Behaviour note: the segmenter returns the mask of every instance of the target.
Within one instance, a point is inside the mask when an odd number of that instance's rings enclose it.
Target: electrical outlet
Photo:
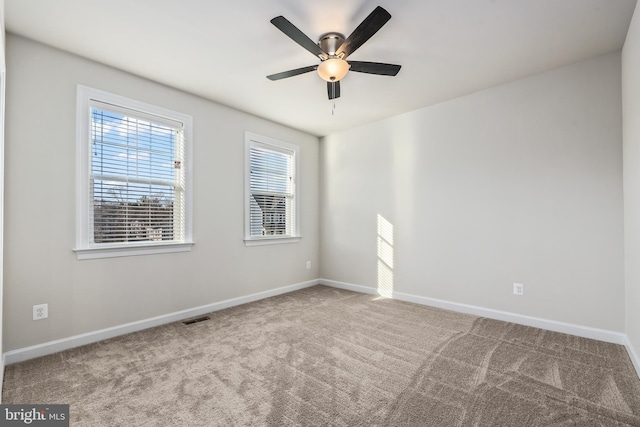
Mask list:
[[[42,304],[38,305],[34,305],[33,308],[33,320],[40,320],[44,319],[48,317],[48,304]]]
[[[514,295],[518,295],[520,296],[524,295],[524,285],[520,283],[513,283],[513,291]]]
[[[307,261],[306,266],[307,269],[311,269],[311,261]]]

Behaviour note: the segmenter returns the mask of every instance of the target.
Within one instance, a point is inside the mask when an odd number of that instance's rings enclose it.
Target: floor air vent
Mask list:
[[[202,316],[202,317],[195,318],[183,321],[182,323],[185,325],[189,325],[205,321],[210,320],[210,317],[206,316]]]

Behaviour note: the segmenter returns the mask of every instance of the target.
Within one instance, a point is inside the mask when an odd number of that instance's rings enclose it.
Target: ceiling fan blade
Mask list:
[[[286,71],[266,76],[267,78],[273,81],[291,77],[309,72],[316,70],[318,68],[317,64],[312,66],[309,66],[291,70]]]
[[[349,70],[362,73],[374,74],[378,75],[395,76],[399,71],[401,67],[400,65],[373,62],[355,61],[348,61],[350,66]]]
[[[294,25],[281,15],[272,19],[270,22],[279,29],[286,35],[298,44],[313,54],[323,60],[329,57],[329,55],[323,51],[320,47]]]
[[[340,81],[337,81],[333,82],[327,82],[327,84],[328,96],[329,100],[335,99],[340,97]]]
[[[377,32],[392,16],[382,7],[378,6],[371,14],[366,17],[364,21],[356,28],[337,50],[336,55],[340,56],[344,59],[350,55]]]

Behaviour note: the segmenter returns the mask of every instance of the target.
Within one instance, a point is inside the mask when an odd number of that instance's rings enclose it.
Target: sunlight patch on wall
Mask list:
[[[377,215],[377,244],[378,266],[377,270],[378,276],[378,294],[385,297],[392,297],[394,285],[393,275],[394,259],[393,234],[393,225],[381,215]]]

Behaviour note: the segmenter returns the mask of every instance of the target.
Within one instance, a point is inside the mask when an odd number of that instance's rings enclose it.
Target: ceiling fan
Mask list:
[[[317,44],[281,15],[269,21],[287,36],[321,60],[320,64],[300,68],[270,75],[266,77],[273,81],[295,76],[317,70],[321,78],[327,81],[328,98],[331,100],[340,97],[340,80],[350,71],[379,75],[394,76],[399,72],[401,65],[374,62],[352,61],[346,61],[349,56],[384,26],[391,16],[384,8],[378,6],[346,39],[342,33],[331,32],[321,35]]]

